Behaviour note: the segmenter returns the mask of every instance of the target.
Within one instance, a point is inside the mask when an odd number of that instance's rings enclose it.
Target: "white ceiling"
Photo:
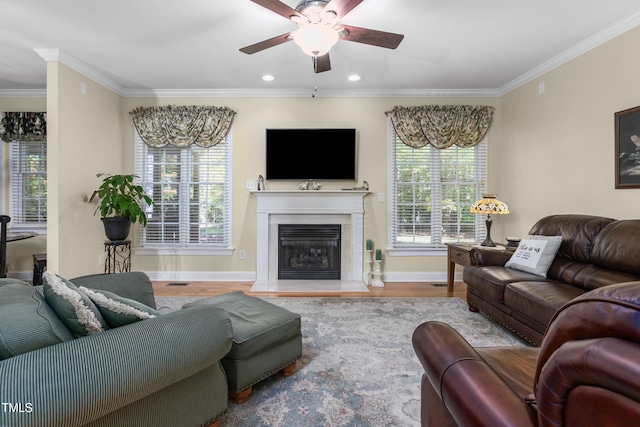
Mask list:
[[[55,49],[61,61],[87,74],[95,73],[123,94],[202,91],[239,91],[245,93],[311,91],[316,85],[319,92],[395,94],[496,94],[503,93],[584,52],[640,24],[640,1],[633,0],[366,0],[341,20],[345,24],[403,34],[405,38],[395,51],[341,40],[331,50],[332,71],[314,75],[311,60],[292,41],[252,55],[239,52],[239,48],[297,29],[292,22],[248,0],[3,0],[0,9],[0,94],[20,90],[43,90],[46,86],[46,62],[34,49]],[[363,76],[359,82],[350,82],[347,78],[352,72]],[[267,83],[260,78],[267,73],[275,76],[275,80]],[[283,0],[294,9],[299,0]]]

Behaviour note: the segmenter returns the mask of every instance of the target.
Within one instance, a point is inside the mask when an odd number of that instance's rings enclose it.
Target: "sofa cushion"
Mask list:
[[[596,238],[603,228],[615,221],[614,219],[588,215],[565,214],[561,215],[553,215],[542,218],[529,231],[529,235],[563,236],[562,244],[557,256],[571,260],[587,263],[591,261],[591,252]]]
[[[592,252],[591,262],[596,265],[610,269],[635,275],[635,280],[640,279],[640,264],[638,261],[638,241],[640,238],[640,220],[621,220],[610,224],[602,230],[595,239]]]
[[[467,288],[472,288],[476,289],[493,300],[501,302],[504,300],[504,289],[507,283],[522,281],[546,280],[543,277],[529,273],[499,266],[465,266],[463,272],[463,281],[467,284]]]
[[[0,359],[4,359],[24,353],[73,339],[72,334],[47,304],[44,298],[35,288],[24,282],[2,278],[0,285]]]
[[[92,290],[81,286],[78,289],[92,300],[109,326],[113,328],[125,325],[146,319],[154,318],[160,314],[158,311],[134,300],[118,296],[112,292]]]
[[[546,277],[548,271],[559,249],[562,240],[562,236],[544,236],[535,235],[528,236],[519,243],[518,247],[510,259],[505,265],[505,267],[527,272],[544,277]]]
[[[543,333],[554,314],[565,304],[586,292],[584,289],[555,281],[542,281],[528,282],[515,282],[507,285],[505,291],[505,303],[512,311],[513,315],[521,320],[528,319],[526,323],[533,327],[532,321],[536,322],[538,331]]]
[[[193,302],[183,306],[183,309],[204,305],[210,305],[221,309],[227,313],[231,320],[233,331],[233,346],[226,358],[238,359],[247,358],[295,337],[300,335],[301,322],[299,314],[291,312],[283,308],[256,297],[248,296],[241,291],[237,291]]]
[[[97,308],[89,298],[80,292],[76,286],[70,282],[50,272],[43,273],[43,291],[45,299],[60,319],[69,329],[75,337],[79,337],[101,332],[109,328]]]

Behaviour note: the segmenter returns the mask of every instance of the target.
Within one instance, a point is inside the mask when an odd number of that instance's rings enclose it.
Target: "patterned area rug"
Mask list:
[[[293,375],[287,378],[275,375],[255,385],[249,401],[242,405],[229,404],[228,410],[221,420],[221,426],[420,426],[420,382],[423,371],[412,348],[411,337],[414,330],[419,324],[429,320],[443,321],[454,327],[474,346],[526,346],[523,342],[479,314],[469,312],[465,302],[457,298],[264,298],[270,302],[302,315],[303,354]],[[159,307],[168,306],[175,309],[198,298],[176,297],[155,297]]]

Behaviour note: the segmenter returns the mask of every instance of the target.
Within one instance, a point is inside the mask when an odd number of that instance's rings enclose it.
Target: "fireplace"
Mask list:
[[[341,276],[341,224],[279,224],[278,229],[278,279],[312,279],[339,280]]]
[[[283,224],[303,225],[307,224],[322,225],[340,225],[341,231],[340,254],[340,281],[363,281],[364,220],[364,199],[369,191],[346,191],[334,190],[312,191],[288,190],[268,190],[266,191],[251,191],[256,198],[257,230],[257,261],[256,282],[264,283],[278,280],[278,263],[280,262],[278,254],[278,227]]]

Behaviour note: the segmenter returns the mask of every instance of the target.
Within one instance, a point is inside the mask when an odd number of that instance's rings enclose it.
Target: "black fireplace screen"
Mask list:
[[[278,279],[340,279],[341,239],[341,225],[315,225],[279,224]]]

